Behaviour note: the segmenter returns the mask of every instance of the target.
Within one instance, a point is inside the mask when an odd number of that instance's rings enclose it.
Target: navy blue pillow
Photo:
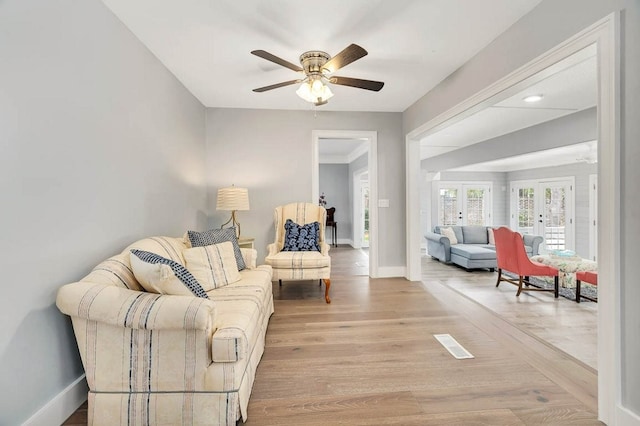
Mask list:
[[[284,226],[286,231],[284,241],[284,246],[282,251],[320,251],[319,242],[319,222],[314,222],[304,225],[300,225],[294,222],[288,218]]]

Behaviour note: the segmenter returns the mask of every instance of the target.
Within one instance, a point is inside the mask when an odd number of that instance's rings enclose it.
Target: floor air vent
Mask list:
[[[461,345],[449,334],[437,334],[433,336],[449,351],[449,353],[457,359],[468,359],[475,357],[469,352]]]

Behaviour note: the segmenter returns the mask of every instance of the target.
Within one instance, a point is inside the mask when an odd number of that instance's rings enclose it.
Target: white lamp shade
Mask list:
[[[233,187],[219,188],[217,195],[217,203],[216,210],[250,210],[249,204],[248,189],[232,186]]]

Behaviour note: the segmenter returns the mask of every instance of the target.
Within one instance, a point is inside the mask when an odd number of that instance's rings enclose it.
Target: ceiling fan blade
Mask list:
[[[354,87],[374,91],[379,91],[384,87],[384,82],[375,81],[371,80],[366,80],[354,78],[334,76],[330,78],[330,82],[335,84]]]
[[[303,80],[297,79],[296,80],[292,80],[275,84],[258,88],[252,90],[255,92],[263,92],[274,89],[294,84],[301,82]]]
[[[345,66],[367,55],[368,53],[365,49],[355,44],[351,44],[324,64],[322,68],[327,70],[330,74]]]
[[[301,72],[304,70],[299,66],[289,62],[274,55],[263,50],[255,50],[250,53],[277,64],[290,69],[294,71]]]

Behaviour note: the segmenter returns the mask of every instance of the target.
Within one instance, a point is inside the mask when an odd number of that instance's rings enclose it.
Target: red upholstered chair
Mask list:
[[[585,282],[597,286],[598,282],[598,277],[597,272],[587,271],[578,271],[576,274],[576,302],[580,304],[580,299],[581,297],[592,301],[597,302],[597,298],[592,298],[587,296],[581,295],[581,282]]]
[[[522,291],[553,291],[556,299],[559,294],[558,269],[554,267],[531,261],[527,255],[522,236],[506,227],[501,227],[494,230],[494,234],[498,272],[498,279],[496,285],[497,288],[501,281],[506,281],[519,287],[516,296],[518,297]],[[554,277],[554,289],[546,289],[533,285],[529,280],[529,276],[549,276]],[[518,280],[503,276],[503,271],[508,271],[519,276]],[[524,283],[527,287],[523,288]]]

